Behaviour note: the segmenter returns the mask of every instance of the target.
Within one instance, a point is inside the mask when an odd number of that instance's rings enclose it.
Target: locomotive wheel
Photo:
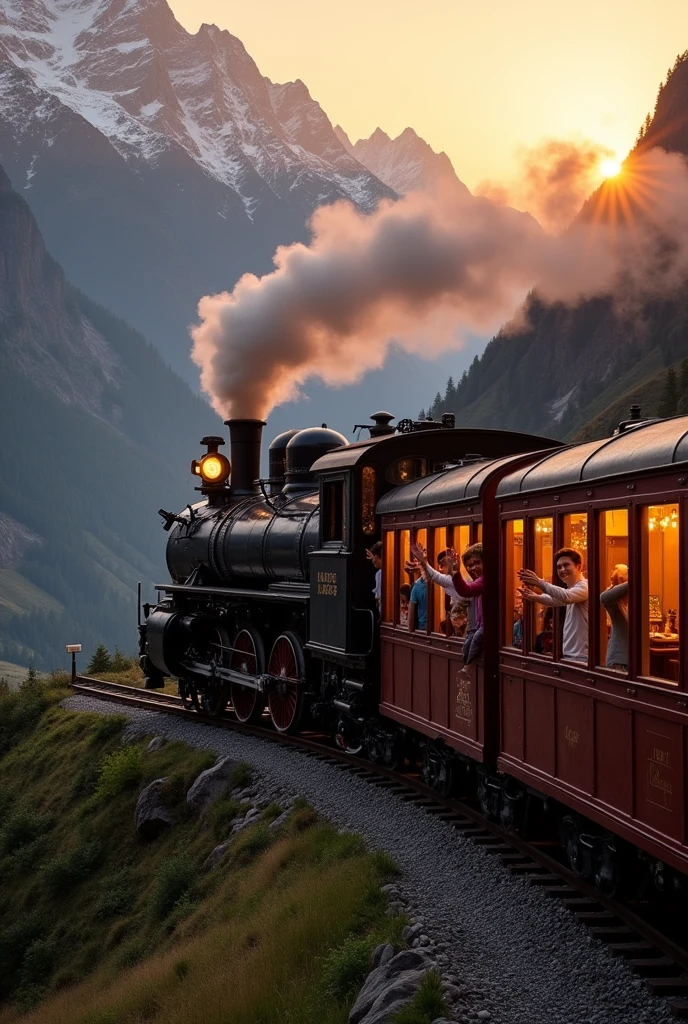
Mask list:
[[[230,669],[250,675],[262,675],[264,671],[264,647],[259,633],[250,627],[240,630],[234,640],[230,661]],[[262,715],[265,702],[263,693],[257,689],[232,682],[230,686],[230,696],[236,718],[243,723],[257,723]]]
[[[279,680],[268,693],[268,707],[271,719],[276,729],[283,733],[292,732],[297,729],[303,708],[303,686],[305,678],[305,665],[300,640],[294,633],[286,632],[279,636],[272,647],[268,667],[268,675],[275,677]]]

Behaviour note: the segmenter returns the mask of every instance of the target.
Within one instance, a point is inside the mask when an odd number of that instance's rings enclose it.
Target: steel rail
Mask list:
[[[76,693],[115,703],[183,716],[199,723],[233,730],[301,750],[305,754],[352,773],[362,780],[382,788],[451,824],[460,834],[499,859],[509,871],[524,878],[561,902],[594,937],[605,943],[612,954],[622,957],[654,995],[666,997],[672,1013],[677,1018],[688,1019],[688,950],[663,933],[631,907],[601,893],[549,854],[544,844],[531,843],[487,819],[472,806],[455,797],[443,798],[416,775],[392,770],[336,748],[324,733],[302,732],[296,735],[282,734],[271,728],[245,724],[225,716],[216,717],[184,707],[180,697],[78,675],[73,687]]]

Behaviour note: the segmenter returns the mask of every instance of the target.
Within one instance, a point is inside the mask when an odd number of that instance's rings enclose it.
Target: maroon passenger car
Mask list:
[[[571,866],[604,887],[615,888],[623,872],[645,861],[659,886],[667,885],[674,869],[688,874],[686,791],[688,705],[685,637],[688,611],[685,597],[688,477],[688,417],[640,424],[604,440],[522,456],[464,464],[390,492],[379,502],[385,550],[381,643],[381,716],[420,736],[428,782],[445,791],[458,782],[473,788],[485,811],[508,827],[520,827],[532,801],[555,813]],[[426,546],[431,563],[447,545],[460,551],[480,539],[485,550],[485,656],[467,672],[463,667],[461,638],[445,635],[446,603],[440,587],[429,585],[427,629],[411,632],[403,625],[399,595],[412,538]],[[517,572],[522,567],[534,569],[541,579],[554,582],[553,553],[562,546],[579,549],[589,583],[587,664],[564,660],[561,639],[564,609],[555,609],[553,623],[542,605],[520,602]],[[627,668],[606,666],[612,624],[600,597],[619,568],[628,567],[628,595],[621,608],[628,622]]]
[[[615,884],[624,865],[624,846],[604,833],[613,833],[644,851],[658,883],[666,882],[668,866],[688,872],[686,821],[686,748],[688,720],[685,575],[688,481],[688,418],[682,417],[642,425],[608,438],[552,453],[505,476],[498,485],[500,572],[502,597],[499,664],[501,729],[498,769],[572,809],[563,819],[564,837],[572,866],[608,884]],[[589,584],[589,629],[587,665],[563,660],[556,610],[552,654],[536,654],[536,639],[543,627],[543,607],[529,603],[525,609],[522,649],[514,649],[511,627],[519,567],[533,568],[541,579],[553,579],[552,553],[564,545],[580,550]],[[611,625],[600,595],[608,588],[615,565],[628,566],[628,626],[627,667],[606,667]]]

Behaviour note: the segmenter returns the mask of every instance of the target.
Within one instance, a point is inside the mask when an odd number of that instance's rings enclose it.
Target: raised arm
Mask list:
[[[580,579],[573,587],[569,588],[559,587],[541,579],[536,585],[543,590],[544,594],[552,598],[552,604],[556,606],[562,606],[588,601],[588,581],[585,579]]]
[[[606,606],[611,606],[627,596],[629,591],[629,582],[625,582],[609,588],[600,594],[600,602]]]
[[[484,580],[482,576],[474,580],[470,581],[465,580],[461,573],[457,571],[452,577],[451,581],[456,591],[461,597],[470,598],[481,596],[483,594]]]
[[[441,573],[426,561],[425,565],[425,569],[428,579],[440,586],[445,587],[451,585],[453,581],[452,575]]]

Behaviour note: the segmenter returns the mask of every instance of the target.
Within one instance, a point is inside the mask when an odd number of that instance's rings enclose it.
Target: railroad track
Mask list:
[[[72,688],[79,694],[122,704],[190,718],[200,723],[233,730],[301,750],[304,754],[355,775],[363,781],[382,788],[446,822],[489,854],[498,858],[507,870],[526,879],[551,897],[559,900],[596,938],[605,943],[612,954],[622,957],[654,995],[666,998],[672,1013],[676,1018],[688,1020],[688,950],[663,933],[631,906],[604,895],[572,872],[547,851],[555,844],[533,844],[491,822],[472,806],[454,798],[442,798],[416,775],[394,771],[336,749],[323,733],[305,731],[295,736],[283,735],[267,727],[246,725],[228,717],[214,717],[185,708],[180,697],[79,676]]]

